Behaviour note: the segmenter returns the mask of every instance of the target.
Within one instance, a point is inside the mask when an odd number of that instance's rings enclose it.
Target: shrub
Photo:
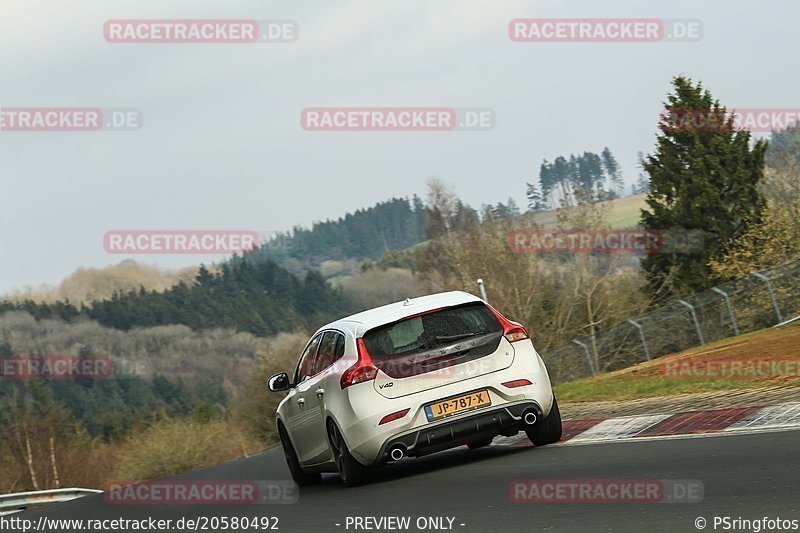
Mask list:
[[[181,420],[165,418],[156,422],[147,429],[131,436],[125,445],[114,473],[116,480],[125,481],[155,479],[219,464],[259,451],[262,447],[259,442],[251,438],[234,423],[223,419],[217,419],[204,423],[191,420]]]

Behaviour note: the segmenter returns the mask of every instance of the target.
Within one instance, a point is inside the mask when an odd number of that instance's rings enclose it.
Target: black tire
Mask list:
[[[299,460],[283,424],[278,422],[278,430],[286,461],[293,479],[298,486],[303,486],[317,484],[321,482],[321,474],[307,472],[299,465]]]
[[[535,423],[532,428],[525,430],[528,437],[535,446],[541,446],[554,443],[560,440],[562,436],[562,422],[556,398],[554,395],[552,409],[549,414]]]
[[[332,452],[344,486],[354,486],[362,484],[369,479],[370,469],[362,464],[352,456],[337,426],[333,421],[328,421],[328,436]]]
[[[490,439],[486,439],[479,441],[475,441],[467,443],[468,448],[471,449],[475,449],[482,448],[488,446],[492,443],[493,439],[494,438],[488,438]]]

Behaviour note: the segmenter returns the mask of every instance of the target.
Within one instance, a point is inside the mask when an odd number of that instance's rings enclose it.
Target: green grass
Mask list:
[[[594,377],[556,385],[555,392],[561,402],[623,400],[691,393],[752,389],[779,385],[800,386],[800,323],[781,328],[763,330],[723,340],[620,370]],[[783,373],[779,375],[757,375],[743,371],[733,377],[717,375],[694,376],[686,369],[709,368],[705,365],[729,365],[740,361],[746,369],[749,362],[757,366],[761,360],[770,364],[778,362],[785,364]],[[681,370],[670,373],[669,368]]]
[[[738,380],[708,380],[704,379],[690,380],[686,379],[676,380],[670,380],[659,377],[650,377],[627,382],[619,381],[585,382],[585,380],[561,384],[554,387],[556,395],[561,402],[615,401],[693,393],[737,390],[759,388],[764,384]]]
[[[640,210],[646,206],[644,193],[613,200],[610,202],[611,206],[608,216],[608,222],[612,229],[626,228],[638,226],[640,217]],[[534,216],[534,220],[541,226],[546,229],[555,228],[557,221],[557,210],[538,212]]]
[[[641,210],[646,207],[644,194],[630,196],[612,201],[612,209],[609,215],[609,223],[613,229],[635,227],[640,224]]]

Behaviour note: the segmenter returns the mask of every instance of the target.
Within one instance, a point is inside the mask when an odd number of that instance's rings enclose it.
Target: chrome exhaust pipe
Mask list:
[[[405,455],[405,451],[403,447],[401,446],[395,446],[390,452],[390,456],[392,460],[397,461],[401,460]]]
[[[537,420],[537,416],[536,415],[533,411],[529,411],[523,415],[523,419],[525,424],[531,426],[535,424]]]

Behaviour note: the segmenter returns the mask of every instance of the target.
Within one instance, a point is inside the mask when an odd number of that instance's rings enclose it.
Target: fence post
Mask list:
[[[704,337],[696,314],[694,306],[690,304],[684,300],[678,300],[678,302],[687,307],[689,310],[693,319],[701,346],[705,343]]]
[[[481,297],[487,304],[489,303],[486,291],[484,282],[481,277],[477,279],[477,283],[481,296]]]
[[[651,360],[651,357],[648,345],[641,324],[632,319],[626,320],[637,329],[642,342],[645,354],[647,360]]]
[[[737,320],[728,294],[724,291],[714,286],[711,290],[721,295],[724,300],[731,320],[735,335],[737,336],[741,334],[740,333]]]
[[[597,376],[597,371],[594,367],[594,365],[587,345],[581,341],[574,338],[571,342],[575,343],[583,348],[585,353],[590,370],[593,376]]]
[[[783,322],[783,318],[779,307],[777,301],[776,297],[771,280],[765,275],[757,272],[752,274],[754,276],[765,281],[772,303],[778,319],[778,323]]]

